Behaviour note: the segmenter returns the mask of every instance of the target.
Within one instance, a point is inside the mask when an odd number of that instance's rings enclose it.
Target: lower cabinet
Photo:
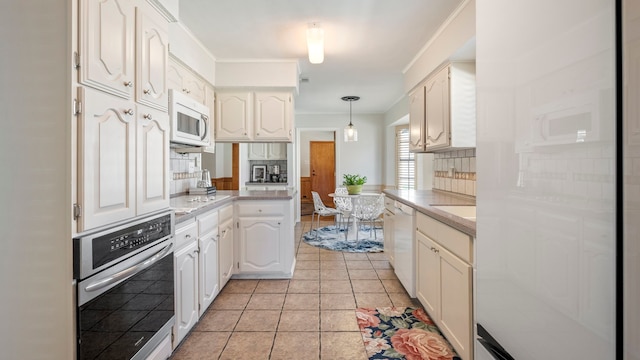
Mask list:
[[[416,262],[417,266],[416,287],[416,295],[418,299],[463,360],[471,360],[473,356],[473,290],[472,241],[471,237],[423,214],[417,213],[416,220],[417,226],[416,237]]]
[[[244,275],[278,278],[290,278],[293,272],[294,260],[294,226],[292,221],[293,207],[293,200],[264,201],[237,201],[237,228],[238,232],[237,239],[237,274],[240,278]]]
[[[389,263],[392,267],[395,266],[395,256],[394,249],[395,245],[394,240],[394,232],[395,214],[394,216],[395,206],[394,208],[395,201],[385,196],[385,201],[384,224],[383,229],[384,247],[384,251],[387,255]]]
[[[220,291],[219,262],[219,252],[218,209],[215,209],[179,224],[176,226],[174,262],[175,266],[175,302],[176,322],[174,329],[173,349],[175,349],[197,322],[213,301]]]
[[[219,234],[219,286],[221,290],[224,287],[234,273],[234,233],[233,210],[233,205],[227,205],[227,206],[219,210],[219,217],[220,223],[218,228]]]
[[[188,242],[175,251],[174,255],[175,259],[175,309],[176,321],[173,329],[174,337],[173,347],[174,350],[198,320],[199,316],[198,306],[199,302],[198,289],[198,243],[196,238],[186,234],[192,240]],[[188,226],[182,229],[176,230],[176,242],[183,233],[192,229],[197,230],[194,222]]]

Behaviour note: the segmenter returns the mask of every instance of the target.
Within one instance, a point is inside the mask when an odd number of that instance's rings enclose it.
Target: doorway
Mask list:
[[[311,215],[313,211],[313,202],[311,193],[312,189],[311,178],[311,142],[316,142],[333,143],[334,147],[333,153],[327,156],[334,160],[333,168],[329,171],[333,177],[328,183],[335,184],[335,173],[339,167],[339,156],[340,144],[335,141],[336,132],[339,129],[306,128],[297,130],[297,159],[296,163],[298,187],[300,196],[299,200],[299,216]],[[334,191],[334,187],[326,191],[322,188],[318,191],[318,185],[314,184],[313,191],[317,191],[321,194],[325,192],[325,195]],[[314,159],[314,166],[316,166],[316,174],[320,174],[319,165],[315,165]],[[313,153],[317,154],[322,152],[314,149]],[[322,170],[322,174],[328,171]],[[332,203],[330,200],[327,205]]]
[[[310,141],[310,171],[311,191],[317,192],[320,196],[324,204],[330,206],[334,201],[327,195],[335,191],[335,141]]]

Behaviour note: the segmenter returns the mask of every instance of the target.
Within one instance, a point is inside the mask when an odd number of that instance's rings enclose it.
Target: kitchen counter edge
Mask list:
[[[194,210],[185,214],[176,214],[175,219],[175,223],[178,224],[189,220],[214,209],[233,202],[235,201],[254,200],[290,200],[296,195],[297,191],[292,189],[287,190],[243,190],[219,191],[215,194],[229,196],[219,200],[208,201],[205,205],[201,205],[205,202],[195,202]],[[200,195],[182,195],[171,199],[190,198],[196,197]]]
[[[476,205],[474,197],[472,197],[431,190],[398,190],[386,189],[382,192],[388,197],[398,201],[413,208],[417,211],[422,213],[446,224],[475,238],[476,234],[476,222],[463,218],[433,207],[436,205]]]

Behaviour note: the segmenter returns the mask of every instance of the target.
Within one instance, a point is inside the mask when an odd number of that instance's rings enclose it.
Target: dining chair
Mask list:
[[[352,215],[358,222],[358,228],[362,222],[368,222],[370,226],[370,235],[373,230],[374,236],[377,240],[377,234],[375,231],[375,223],[379,221],[381,216],[384,211],[384,194],[374,194],[368,195],[362,194],[358,198],[354,205]],[[356,229],[356,241],[359,241],[358,231],[359,229]]]
[[[319,194],[315,191],[311,191],[313,201],[314,205],[314,210],[312,214],[311,231],[313,231],[313,225],[314,215],[317,215],[317,222],[315,232],[316,230],[316,238],[317,240],[319,226],[320,216],[334,216],[334,226],[336,224],[336,217],[342,213],[337,209],[325,206]],[[336,226],[336,234],[338,231],[338,227]]]
[[[335,189],[333,200],[337,210],[341,211],[340,212],[338,223],[338,227],[340,224],[344,224],[348,233],[349,220],[350,222],[353,205],[351,198],[347,197],[348,191],[346,187],[339,187]],[[346,221],[344,220],[346,216]]]

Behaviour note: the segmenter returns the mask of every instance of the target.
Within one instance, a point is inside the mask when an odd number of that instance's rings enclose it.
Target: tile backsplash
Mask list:
[[[201,163],[202,158],[200,153],[184,153],[186,154],[177,153],[174,149],[170,149],[170,193],[171,195],[183,193],[187,193],[190,187],[197,187],[197,183],[201,178],[202,174]]]
[[[472,196],[476,196],[476,156],[475,149],[467,149],[463,150],[455,150],[434,154],[434,165],[433,163],[434,177],[433,188],[436,189]]]

